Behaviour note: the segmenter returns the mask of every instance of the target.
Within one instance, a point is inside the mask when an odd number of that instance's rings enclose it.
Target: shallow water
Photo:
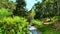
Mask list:
[[[30,34],[42,34],[37,31],[37,28],[36,28],[32,26],[28,29],[30,30]]]

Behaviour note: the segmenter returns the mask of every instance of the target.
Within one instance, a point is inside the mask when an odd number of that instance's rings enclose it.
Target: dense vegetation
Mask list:
[[[26,8],[26,1],[24,0],[16,0],[16,2],[15,2],[8,0],[0,0],[0,34],[27,34],[29,31],[28,26],[31,22],[33,24],[31,25],[35,27],[41,32],[43,33],[41,34],[60,34],[60,24],[59,26],[60,22],[60,5],[59,4],[60,0],[42,0],[42,2],[39,2],[39,1],[36,3],[34,5],[31,10],[28,11]],[[38,0],[36,0],[36,1],[37,1]]]

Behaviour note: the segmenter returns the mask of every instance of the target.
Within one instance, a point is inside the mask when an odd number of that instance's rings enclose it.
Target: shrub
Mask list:
[[[11,12],[8,12],[8,10],[3,8],[1,9],[0,10],[0,18],[6,17],[11,15]]]
[[[26,34],[28,30],[27,27],[28,24],[27,19],[20,17],[16,16],[12,18],[10,17],[6,18],[6,17],[1,20],[0,21],[0,27],[2,31],[2,34]]]
[[[51,19],[55,22],[59,21],[58,20],[58,16],[55,16]]]
[[[43,25],[41,21],[37,20],[33,20],[32,22],[34,26],[35,25],[39,28],[43,27]]]

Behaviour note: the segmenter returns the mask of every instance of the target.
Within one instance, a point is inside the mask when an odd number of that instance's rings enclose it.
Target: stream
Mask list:
[[[42,33],[37,31],[37,30],[38,29],[33,26],[30,26],[29,29],[30,33],[29,31],[29,34],[40,34]]]

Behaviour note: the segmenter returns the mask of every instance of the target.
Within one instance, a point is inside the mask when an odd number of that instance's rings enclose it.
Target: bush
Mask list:
[[[59,21],[58,20],[58,16],[55,16],[51,19],[55,22]]]
[[[38,29],[39,28],[43,27],[43,25],[41,21],[37,20],[33,20],[32,24],[33,22],[33,25],[36,25]]]
[[[0,29],[2,30],[0,30],[2,34],[26,34],[28,30],[27,27],[28,24],[27,19],[20,17],[16,16],[12,18],[10,17],[6,18],[6,17],[1,20],[0,21]]]
[[[11,12],[8,12],[8,10],[3,8],[1,9],[0,10],[0,18],[6,17],[11,15]]]

